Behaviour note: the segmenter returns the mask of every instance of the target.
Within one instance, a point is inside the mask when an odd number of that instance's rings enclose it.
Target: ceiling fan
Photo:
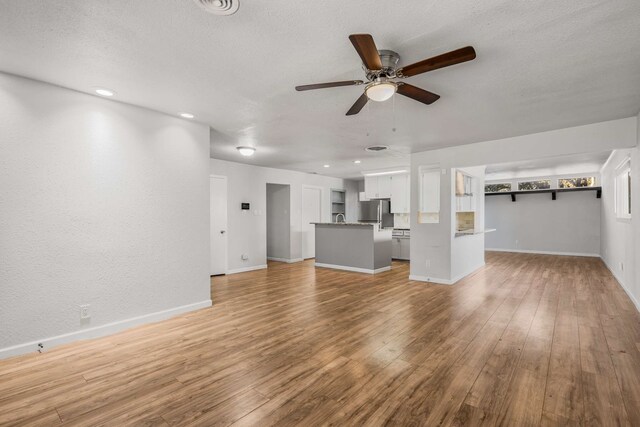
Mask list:
[[[347,112],[346,115],[354,115],[360,112],[369,99],[380,102],[390,99],[395,92],[428,105],[438,100],[440,96],[412,85],[402,82],[393,81],[393,79],[402,79],[475,59],[476,53],[473,47],[469,46],[414,63],[403,67],[397,68],[400,57],[398,53],[390,50],[378,50],[372,36],[368,34],[353,34],[348,37],[362,60],[367,80],[352,80],[296,86],[296,91],[302,91],[335,87],[360,85],[365,84],[364,92]]]

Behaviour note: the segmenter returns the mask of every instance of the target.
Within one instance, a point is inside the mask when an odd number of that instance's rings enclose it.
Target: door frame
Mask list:
[[[305,189],[319,190],[319,221],[322,221],[323,195],[323,191],[324,187],[320,186],[307,184],[302,184],[301,205],[301,228],[304,234],[304,201],[305,201],[304,197]],[[310,258],[305,258],[304,250],[305,250],[304,240],[304,236],[301,249],[301,255],[302,259],[312,259]],[[314,252],[314,259],[315,257],[315,250]]]
[[[212,220],[211,215],[211,179],[213,178],[220,179],[224,180],[224,184],[226,191],[226,207],[227,211],[226,216],[226,221],[227,221],[225,233],[226,233],[224,253],[224,273],[221,274],[228,274],[228,232],[229,226],[228,222],[229,218],[228,213],[228,180],[227,176],[221,175],[210,174],[209,179],[210,177],[210,225]],[[211,236],[212,234],[210,229],[210,264],[211,262],[213,253],[213,248],[211,244]],[[211,264],[210,265],[210,271],[211,269]]]

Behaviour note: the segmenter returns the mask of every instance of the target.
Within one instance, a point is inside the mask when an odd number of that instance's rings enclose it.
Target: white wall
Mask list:
[[[487,228],[496,228],[495,232],[487,234],[485,238],[485,247],[489,250],[524,251],[592,256],[600,256],[600,214],[602,199],[597,199],[595,191],[591,192],[559,192],[555,201],[551,200],[551,194],[530,194],[518,196],[514,203],[508,195],[489,196],[485,198],[485,220]]]
[[[210,305],[208,174],[209,132],[208,127],[155,112],[18,77],[0,74],[0,280],[0,357],[36,350],[37,343],[43,342],[46,347],[79,338],[104,334],[138,323],[158,319],[182,311]],[[80,322],[80,304],[90,304],[91,320]]]
[[[640,261],[640,229],[638,217],[640,210],[639,192],[640,184],[638,161],[640,162],[639,147],[631,149],[614,151],[602,170],[601,175],[603,190],[601,212],[602,217],[601,226],[601,255],[604,262],[627,292],[640,311],[640,269],[636,267]],[[620,163],[629,156],[631,157],[632,179],[632,219],[616,219],[614,192],[615,170]]]
[[[481,267],[485,264],[485,254],[484,250],[485,242],[485,234],[478,234],[456,237],[455,234],[451,238],[451,268],[450,279],[453,283],[457,281]],[[477,195],[475,199],[475,205],[476,211],[474,217],[476,231],[484,231],[485,227],[485,201],[483,196],[485,168],[484,166],[475,167],[457,168],[461,171],[475,178],[475,189],[473,190]],[[456,226],[456,200],[455,191],[452,191],[450,200],[451,210],[451,222],[454,233]],[[455,190],[455,170],[450,174],[451,182],[451,188]]]
[[[637,117],[623,119],[485,142],[411,154],[411,212],[418,213],[419,180],[418,173],[420,166],[438,164],[449,176],[452,168],[483,165],[583,153],[599,153],[609,149],[634,147],[637,142]],[[450,175],[447,179],[441,179],[441,208],[439,224],[417,224],[417,214],[412,214],[411,227],[411,276],[417,279],[424,278],[437,278],[447,282],[455,278],[451,266],[453,225],[450,198],[452,191],[452,180]],[[427,268],[427,258],[431,267]],[[476,250],[482,246],[478,244]]]
[[[290,259],[290,210],[291,206],[290,199],[290,186],[278,184],[266,184],[267,197],[266,203],[267,235],[267,257],[277,259]]]
[[[210,159],[210,174],[227,176],[228,182],[228,271],[232,273],[250,269],[261,268],[266,265],[267,252],[266,243],[266,183],[290,185],[290,199],[291,203],[290,214],[291,222],[290,239],[291,260],[298,260],[302,258],[302,187],[308,185],[320,187],[322,191],[322,221],[331,221],[330,189],[347,189],[347,200],[353,200],[352,190],[343,179],[272,168],[261,167],[215,159]],[[251,203],[251,211],[240,211],[241,202]],[[248,260],[241,260],[242,254],[247,254]]]

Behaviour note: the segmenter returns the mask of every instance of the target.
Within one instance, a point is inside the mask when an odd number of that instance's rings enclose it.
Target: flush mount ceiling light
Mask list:
[[[235,148],[240,152],[241,155],[246,156],[251,156],[255,153],[256,149],[254,147],[244,146],[239,146]]]
[[[328,164],[323,165],[324,168],[328,168],[331,166]]]
[[[397,89],[397,84],[393,82],[389,81],[376,81],[366,86],[365,91],[367,98],[373,101],[380,102],[386,101],[392,97],[395,93]]]
[[[355,164],[359,164],[362,162],[359,160],[354,160],[353,163]]]
[[[94,88],[95,93],[101,96],[107,97],[111,97],[115,95],[115,91],[108,89],[99,87],[95,87],[97,88]]]
[[[179,113],[179,116],[183,118],[189,119],[193,119],[196,117],[193,114],[184,112],[180,112],[182,113]]]

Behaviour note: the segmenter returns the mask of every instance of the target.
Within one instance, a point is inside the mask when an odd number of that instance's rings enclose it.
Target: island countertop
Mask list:
[[[376,223],[372,223],[352,222],[311,222],[311,224],[318,225],[331,225],[346,226],[344,225],[351,226],[373,226],[378,224]]]

